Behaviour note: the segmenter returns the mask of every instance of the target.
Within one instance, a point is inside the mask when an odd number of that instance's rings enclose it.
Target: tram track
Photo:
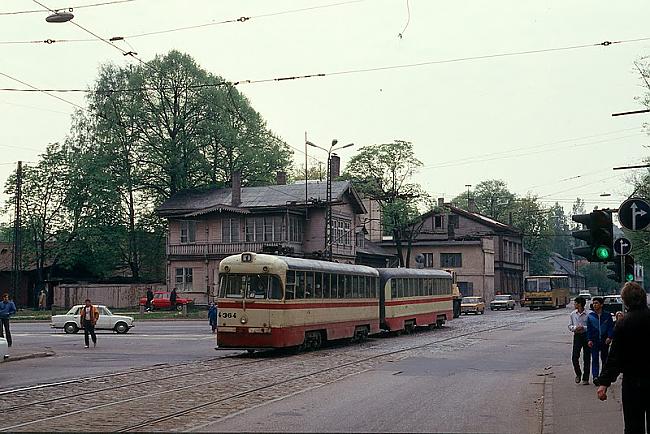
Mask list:
[[[438,337],[431,341],[388,351],[381,351],[385,341],[372,345],[356,346],[350,351],[340,351],[341,347],[323,350],[313,353],[305,353],[289,358],[288,364],[277,364],[278,357],[269,357],[243,363],[220,367],[209,372],[201,372],[203,380],[173,388],[157,387],[158,390],[136,396],[116,400],[114,396],[94,404],[88,401],[86,407],[78,408],[78,401],[68,410],[29,421],[0,427],[0,431],[38,430],[41,425],[48,430],[74,427],[78,414],[92,414],[92,420],[104,429],[117,431],[168,430],[178,429],[179,425],[189,429],[201,422],[204,426],[206,418],[212,422],[227,415],[258,405],[312,388],[321,386],[371,369],[387,358],[402,355],[439,344],[530,322],[530,317],[496,326],[482,327],[442,338]],[[229,368],[242,368],[244,372],[237,372],[210,378],[210,374]],[[368,356],[358,357],[359,351],[378,350],[382,352]],[[61,396],[42,401],[39,406],[55,401],[64,400],[70,396]],[[116,421],[115,415],[130,411],[134,414]],[[110,392],[128,386],[124,384],[116,387],[107,387],[102,390]],[[251,364],[259,364],[261,369],[250,370],[244,367]],[[177,404],[187,402],[192,404],[178,410]],[[565,313],[536,318],[542,321]],[[286,378],[286,372],[295,372],[290,378]],[[148,403],[156,401],[153,410]],[[139,381],[129,385],[137,385],[145,382]],[[73,423],[65,423],[69,419],[73,419]],[[124,424],[126,420],[131,420],[131,424]],[[192,374],[188,372],[183,375],[187,377]],[[164,396],[162,402],[157,401]]]

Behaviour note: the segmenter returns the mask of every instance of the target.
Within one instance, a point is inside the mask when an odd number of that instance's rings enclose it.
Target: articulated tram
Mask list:
[[[383,329],[393,331],[409,330],[418,325],[439,325],[452,318],[451,275],[437,270],[379,269],[363,266],[245,252],[222,259],[219,267],[220,281],[218,296],[218,317],[217,340],[219,348],[255,350],[265,348],[299,347],[316,349],[325,341],[349,338],[360,340]]]

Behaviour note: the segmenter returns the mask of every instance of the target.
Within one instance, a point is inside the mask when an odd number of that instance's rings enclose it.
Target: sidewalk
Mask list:
[[[56,354],[51,348],[47,347],[43,347],[36,345],[23,345],[14,343],[14,344],[9,350],[9,358],[5,358],[5,362],[9,362],[23,360],[28,359],[48,357],[56,355]]]
[[[608,399],[602,403],[596,396],[596,387],[590,381],[589,385],[575,384],[574,379],[575,375],[571,364],[565,365],[553,366],[553,376],[547,379],[545,402],[544,408],[545,412],[543,433],[566,434],[622,433],[624,429],[621,398],[621,376],[608,390]]]

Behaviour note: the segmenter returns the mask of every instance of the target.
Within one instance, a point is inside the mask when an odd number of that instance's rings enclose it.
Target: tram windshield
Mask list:
[[[221,276],[219,294],[220,298],[253,299],[282,299],[282,295],[280,279],[277,276],[265,274],[226,274]]]

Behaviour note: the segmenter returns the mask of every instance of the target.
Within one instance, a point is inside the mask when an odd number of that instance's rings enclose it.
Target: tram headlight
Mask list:
[[[224,270],[227,274],[230,270],[230,266],[226,265],[224,266]]]
[[[246,324],[247,322],[247,318],[246,316],[242,316],[240,319],[241,324]]]
[[[266,266],[263,267],[263,272],[266,273],[270,272],[269,271],[269,268]]]

